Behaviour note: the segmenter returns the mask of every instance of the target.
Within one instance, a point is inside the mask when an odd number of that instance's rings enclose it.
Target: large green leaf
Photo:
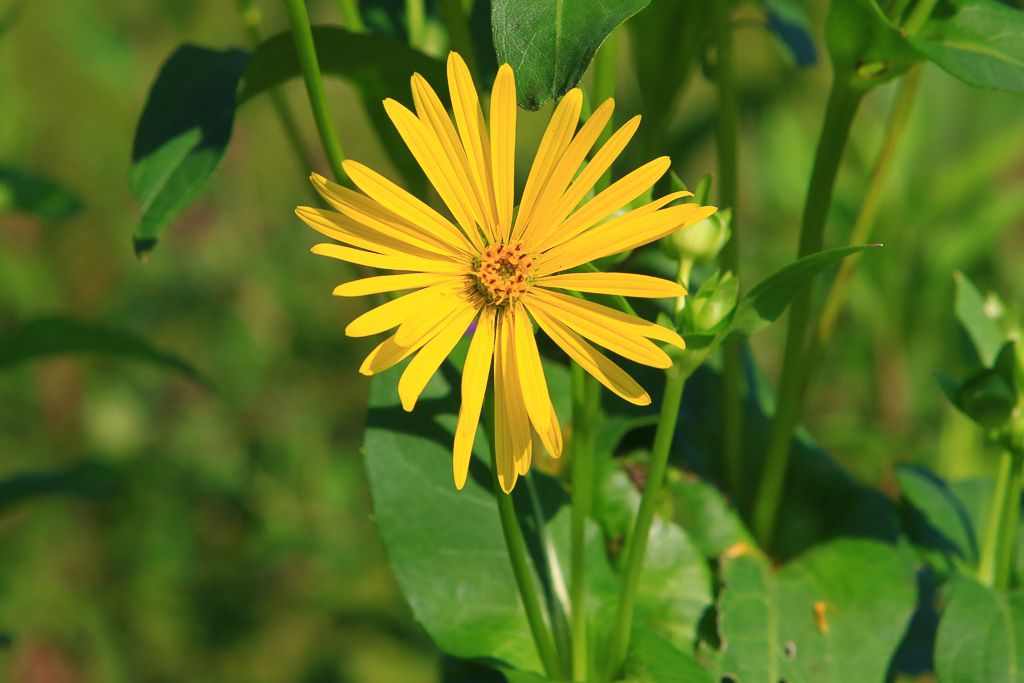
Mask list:
[[[973,354],[972,362],[985,367],[991,367],[1005,341],[1005,337],[1000,328],[996,318],[989,314],[985,297],[969,278],[962,273],[955,273],[956,291],[955,310],[958,321],[971,342]]]
[[[131,186],[133,193],[142,201],[142,215],[133,239],[136,253],[142,256],[155,246],[161,233],[206,187],[223,156],[231,136],[235,110],[235,98],[240,80],[249,60],[249,53],[236,49],[221,51],[186,44],[179,47],[165,63],[151,89],[137,127],[132,153]]]
[[[975,528],[963,503],[944,481],[928,471],[913,466],[899,466],[896,471],[900,485],[902,501],[910,508],[903,511],[904,526],[912,542],[934,567],[944,575],[949,575],[958,569],[968,570],[976,566],[978,558],[978,541]]]
[[[940,683],[1017,683],[1022,680],[1024,669],[1024,593],[999,594],[970,578],[961,577],[952,584],[946,606],[940,622],[935,647],[935,669]]]
[[[956,10],[951,16],[939,17],[930,21],[919,35],[910,38],[910,42],[933,62],[949,73],[970,85],[1024,92],[1024,11],[992,0],[953,0]]]
[[[718,608],[719,626],[723,645],[722,672],[737,683],[775,683],[781,679],[791,683],[839,681],[848,683],[884,681],[889,663],[907,627],[916,602],[913,556],[904,548],[867,540],[840,539],[814,548],[776,571],[761,557],[748,554],[722,561],[722,588]]]
[[[698,663],[696,659],[686,650],[676,647],[649,628],[639,625],[631,633],[630,646],[624,668],[625,680],[629,683],[713,683],[712,675]]]
[[[921,58],[903,34],[885,15],[875,0],[833,0],[829,6],[825,34],[836,80],[859,89],[870,89],[904,72]]]
[[[10,332],[0,334],[0,370],[33,359],[58,354],[97,353],[143,360],[175,370],[206,386],[213,386],[194,367],[176,356],[156,349],[144,339],[124,331],[88,324],[65,318],[45,318],[31,321]]]
[[[518,103],[525,109],[536,110],[549,99],[561,96],[578,84],[603,41],[620,24],[646,6],[650,0],[604,0],[598,3],[587,0],[494,0],[492,7],[492,30],[499,63],[509,63],[515,72]]]
[[[53,221],[68,218],[78,213],[82,206],[81,200],[61,185],[45,177],[29,175],[11,167],[0,166],[0,214],[13,209],[29,212],[43,219]]]

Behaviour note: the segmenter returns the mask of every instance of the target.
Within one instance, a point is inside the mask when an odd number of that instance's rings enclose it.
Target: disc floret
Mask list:
[[[495,243],[486,247],[478,259],[474,259],[473,275],[477,289],[489,304],[501,306],[514,302],[530,288],[534,278],[534,257],[526,252],[522,240],[508,244]]]

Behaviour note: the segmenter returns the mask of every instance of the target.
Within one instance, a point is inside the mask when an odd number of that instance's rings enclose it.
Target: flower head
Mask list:
[[[506,64],[499,69],[491,96],[489,131],[464,60],[451,52],[447,65],[454,123],[431,87],[418,73],[411,78],[415,113],[390,98],[384,102],[386,111],[451,214],[453,221],[357,161],[343,162],[346,173],[361,193],[312,175],[316,189],[337,211],[300,207],[296,213],[313,228],[343,244],[318,244],[312,251],[364,266],[403,272],[366,278],[339,285],[333,294],[345,297],[413,290],[358,317],[345,330],[352,337],[398,329],[369,354],[359,371],[371,376],[415,354],[400,377],[399,392],[404,409],[412,410],[423,388],[472,323],[477,322],[462,375],[462,401],[454,442],[454,475],[457,488],[464,485],[490,373],[494,368],[494,430],[498,480],[507,493],[531,464],[534,435],[553,458],[562,452],[562,435],[548,392],[533,331],[535,324],[579,364],[614,393],[637,405],[650,404],[650,396],[624,371],[590,342],[632,360],[665,369],[672,361],[651,339],[683,347],[683,339],[672,330],[562,292],[566,290],[643,297],[677,297],[686,293],[677,283],[638,274],[571,271],[591,261],[649,243],[709,216],[716,209],[691,203],[669,206],[672,201],[690,193],[676,192],[607,220],[650,188],[670,167],[667,156],[649,162],[579,206],[637,130],[639,115],[620,127],[576,175],[612,114],[613,100],[603,103],[577,131],[583,96],[577,88],[566,94],[555,110],[536,155],[517,210],[513,209],[516,103],[513,70]]]

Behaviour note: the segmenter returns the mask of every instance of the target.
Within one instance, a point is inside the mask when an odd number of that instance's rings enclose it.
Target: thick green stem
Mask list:
[[[717,150],[719,208],[731,210],[731,236],[720,254],[721,269],[739,275],[740,234],[738,228],[738,98],[733,47],[733,30],[730,20],[731,3],[727,0],[713,0],[711,9],[716,39],[717,57],[715,72],[718,85]],[[740,342],[730,342],[723,346],[722,404],[722,448],[726,479],[735,496],[742,497],[742,463],[741,454],[743,415],[741,394],[742,356]]]
[[[612,31],[600,48],[593,62],[593,84],[591,102],[592,110],[608,99],[613,98],[615,94],[618,53],[618,44],[617,31]],[[610,119],[597,139],[595,149],[600,149],[612,135],[613,123]],[[612,169],[610,167],[599,179],[595,185],[594,192],[599,193],[610,185]]]
[[[605,670],[607,679],[614,679],[621,671],[626,659],[632,626],[633,615],[650,528],[653,522],[666,472],[674,434],[686,380],[693,368],[684,369],[677,363],[666,371],[666,384],[654,440],[650,465],[640,506],[632,531],[627,541],[623,574],[617,614],[613,627]]]
[[[449,39],[450,49],[461,55],[478,86],[481,87],[475,52],[471,39],[466,14],[461,0],[442,0],[442,10]]]
[[[930,16],[938,0],[918,0],[907,19],[907,21],[903,24],[902,29],[905,34],[912,35],[916,34],[924,25]]]
[[[326,99],[308,15],[303,0],[283,0],[290,22],[298,56],[312,110],[323,148],[335,179],[342,183],[346,178],[342,164],[344,156],[339,139],[331,122],[332,118]]]
[[[1010,458],[1010,471],[1005,483],[1005,492],[1002,496],[1000,514],[998,549],[996,555],[994,589],[1002,591],[1008,590],[1010,586],[1019,526],[1022,479],[1022,470],[1024,470],[1024,452],[1012,451],[1004,456]]]
[[[572,510],[571,583],[570,587],[572,644],[572,671],[573,681],[586,681],[588,677],[588,643],[586,601],[585,550],[586,521],[591,515],[594,493],[594,444],[593,431],[597,414],[600,394],[598,383],[574,362],[572,368],[572,471],[573,475]]]
[[[365,32],[366,29],[359,11],[357,0],[336,0],[339,12],[346,27],[353,32]]]
[[[767,444],[761,480],[753,512],[753,526],[756,538],[763,548],[770,550],[787,469],[791,438],[801,410],[800,388],[807,330],[810,321],[811,291],[808,285],[795,297],[790,309],[776,412]],[[798,258],[820,251],[823,245],[823,232],[832,196],[832,190],[852,121],[862,96],[861,92],[850,88],[843,82],[834,82],[830,93],[804,209],[799,242]]]
[[[980,555],[977,577],[980,582],[990,587],[995,587],[1003,514],[1009,493],[1012,465],[1012,456],[1008,451],[1004,451],[1000,461],[1000,467],[997,477],[995,494],[990,506],[989,515]]]

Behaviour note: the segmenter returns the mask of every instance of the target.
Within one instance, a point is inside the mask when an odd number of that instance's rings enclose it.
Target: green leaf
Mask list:
[[[11,167],[0,166],[0,214],[12,209],[29,212],[45,220],[54,221],[72,217],[81,210],[82,204],[80,199],[61,185],[47,178],[29,175]]]
[[[136,255],[144,255],[155,246],[162,231],[193,201],[204,191],[223,156],[231,136],[238,85],[249,59],[249,53],[236,49],[218,51],[186,44],[179,47],[165,63],[151,89],[137,127],[132,153],[131,186],[133,192],[142,202],[142,217],[133,239]]]
[[[19,474],[0,481],[0,513],[24,500],[44,495],[73,495],[89,497],[109,496],[116,488],[116,477],[114,472],[102,464],[86,462],[55,472],[35,472]]]
[[[1005,339],[996,318],[989,314],[985,296],[963,273],[958,271],[954,275],[956,287],[955,312],[958,320],[973,345],[974,354],[979,364],[985,367],[991,367]]]
[[[899,29],[886,17],[875,0],[836,0],[830,3],[825,32],[827,46],[830,54],[836,81],[845,83],[859,89],[870,89],[904,72],[922,58]]]
[[[999,594],[970,578],[960,577],[951,586],[948,600],[938,628],[935,650],[935,670],[939,680],[960,683],[1015,683],[1020,680],[1020,671],[1024,670],[1024,593]]]
[[[843,539],[817,546],[776,571],[760,556],[746,555],[722,561],[722,589],[718,609],[722,644],[722,673],[738,683],[752,683],[784,680],[794,683],[836,681],[850,683],[882,681],[912,615],[916,601],[913,558],[905,549],[869,540]]]
[[[313,26],[312,31],[319,64],[323,75],[347,79],[362,89],[372,88],[386,93],[394,98],[411,102],[410,77],[414,72],[419,73],[440,93],[446,92],[446,68],[443,62],[428,56],[397,40],[378,35],[351,32],[337,26]],[[245,74],[245,82],[238,96],[239,105],[270,88],[277,86],[301,74],[293,37],[287,30],[266,39],[255,49]]]
[[[944,481],[927,470],[907,465],[899,465],[896,469],[901,491],[901,500],[912,509],[904,511],[904,526],[912,542],[928,560],[930,564],[946,576],[957,570],[969,570],[977,565],[978,549],[976,534],[967,511],[961,501]]]
[[[675,496],[674,519],[708,559],[717,558],[728,549],[743,541],[753,548],[755,543],[736,511],[715,486],[690,474],[680,472],[673,468],[670,472],[669,486]]]
[[[973,86],[1024,92],[1024,11],[992,0],[952,0],[957,9],[953,15],[930,20],[919,35],[910,38],[910,42],[930,60],[955,77]]]
[[[178,371],[205,386],[212,387],[211,383],[192,366],[176,356],[156,349],[145,340],[128,332],[88,324],[64,318],[44,318],[31,321],[12,331],[0,335],[0,370],[26,361],[57,354],[80,353],[97,353],[143,360]]]
[[[808,67],[818,63],[817,51],[811,38],[812,26],[805,10],[801,4],[792,0],[765,0],[765,11],[767,28],[775,38],[781,52],[797,67]]]
[[[780,316],[795,296],[822,270],[845,257],[879,245],[862,245],[829,249],[806,256],[784,267],[760,282],[742,297],[737,307],[728,332],[731,337],[747,338],[763,329]]]
[[[596,3],[588,0],[494,0],[492,7],[492,24],[494,43],[499,63],[508,63],[514,69],[519,106],[535,111],[549,99],[561,96],[578,84],[601,44],[616,27],[645,7],[650,0],[605,0]]]
[[[676,683],[682,681],[686,683],[714,683],[712,675],[698,663],[696,659],[686,651],[680,649],[647,627],[639,626],[632,629],[629,649],[624,668],[627,683]]]

